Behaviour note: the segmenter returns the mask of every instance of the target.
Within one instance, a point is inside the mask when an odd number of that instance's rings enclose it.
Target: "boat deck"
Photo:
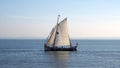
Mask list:
[[[56,47],[45,47],[45,51],[77,51],[76,47],[77,49],[77,46],[72,46],[68,48]]]

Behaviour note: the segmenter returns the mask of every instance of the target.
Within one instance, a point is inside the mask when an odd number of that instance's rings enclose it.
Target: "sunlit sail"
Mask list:
[[[45,46],[44,44],[45,48],[45,50],[48,51],[60,51],[58,50],[63,51],[72,51],[76,50],[77,46],[72,46],[69,36],[68,32],[67,23],[67,18],[63,19],[62,21],[58,23],[60,15],[58,15],[57,25],[56,23],[55,28],[54,26],[50,34],[45,42]]]

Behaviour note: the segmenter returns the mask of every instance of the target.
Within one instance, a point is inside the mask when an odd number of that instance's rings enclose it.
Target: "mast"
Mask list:
[[[58,24],[60,15],[58,15],[57,20],[57,26]]]
[[[57,36],[58,24],[60,15],[58,15],[57,20],[56,30],[55,37],[54,41],[53,46],[55,46],[56,34]]]

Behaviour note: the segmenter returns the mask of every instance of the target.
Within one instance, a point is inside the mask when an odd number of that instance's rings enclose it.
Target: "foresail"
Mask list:
[[[67,24],[67,18],[66,18],[58,24],[57,25],[56,30],[57,28],[56,33],[55,42],[55,46],[70,46],[70,42],[68,33]]]
[[[51,32],[51,34],[49,38],[48,37],[47,45],[52,45],[54,42],[56,30],[56,28],[53,28]]]

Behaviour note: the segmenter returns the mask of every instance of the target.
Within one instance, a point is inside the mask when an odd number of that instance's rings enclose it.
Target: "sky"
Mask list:
[[[56,25],[57,19],[57,15],[61,14],[60,15],[60,20],[65,19],[63,18],[67,17],[68,25],[68,27],[70,38],[81,39],[120,39],[120,0],[0,0],[0,38],[23,38],[39,38],[37,39],[45,38],[48,36],[53,26],[54,27]]]

